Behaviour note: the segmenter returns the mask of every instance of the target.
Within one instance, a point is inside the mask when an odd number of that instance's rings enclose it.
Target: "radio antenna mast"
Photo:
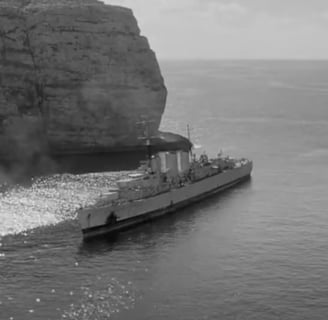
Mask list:
[[[142,120],[139,121],[135,123],[141,126],[142,131],[143,135],[139,136],[138,137],[139,140],[144,140],[146,141],[147,151],[147,155],[148,165],[150,168],[152,154],[151,143],[151,139],[157,137],[155,136],[151,136],[150,124],[155,122],[154,120],[150,120],[145,117],[141,117],[146,119]]]
[[[188,123],[187,126],[187,135],[189,142],[191,142],[190,129],[190,127]],[[193,158],[192,145],[189,151],[190,156],[190,160],[194,159]]]

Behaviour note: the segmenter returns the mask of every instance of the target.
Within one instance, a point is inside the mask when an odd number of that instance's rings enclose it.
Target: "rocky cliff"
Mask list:
[[[141,35],[136,21],[130,9],[108,5],[96,0],[0,0],[0,154],[5,155],[23,156],[50,147],[52,152],[68,152],[72,151],[87,152],[96,149],[118,148],[140,144],[137,122],[144,116],[152,120],[150,128],[151,134],[156,134],[160,123],[165,104],[167,93],[154,52],[150,49],[147,39]]]

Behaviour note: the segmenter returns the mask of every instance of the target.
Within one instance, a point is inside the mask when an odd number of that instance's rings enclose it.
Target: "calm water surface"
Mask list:
[[[0,319],[252,319],[327,319],[328,311],[328,199],[327,195],[328,177],[328,62],[217,62],[163,62],[161,66],[169,92],[168,104],[163,118],[162,129],[185,134],[187,123],[191,124],[193,140],[197,146],[197,153],[206,150],[213,156],[221,149],[228,154],[251,157],[255,164],[252,180],[220,195],[157,221],[123,233],[111,241],[104,239],[84,244],[73,212],[79,207],[94,200],[115,177],[111,174],[83,175],[79,176],[63,175],[37,180],[31,186],[15,188],[0,196]]]

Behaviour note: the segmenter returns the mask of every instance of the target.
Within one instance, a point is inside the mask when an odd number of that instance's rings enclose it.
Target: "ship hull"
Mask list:
[[[78,215],[81,226],[84,239],[88,239],[92,237],[118,232],[136,225],[162,216],[172,212],[219,193],[240,183],[250,178],[253,163],[249,162],[241,167],[229,170],[193,183],[153,197],[134,201],[118,207],[108,206],[104,206],[99,208],[85,209],[80,211]],[[115,222],[109,219],[110,215],[114,213],[117,218]]]

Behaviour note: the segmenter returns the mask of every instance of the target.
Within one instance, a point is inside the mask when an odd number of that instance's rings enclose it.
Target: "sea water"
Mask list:
[[[211,157],[221,151],[226,154],[251,158],[255,162],[251,181],[212,198],[152,223],[143,225],[121,234],[115,239],[83,243],[80,230],[76,221],[76,209],[94,200],[116,176],[111,173],[77,175],[58,175],[34,180],[30,185],[13,187],[0,195],[0,319],[195,319],[327,319],[328,313],[328,190],[328,62],[296,61],[162,61],[161,66],[169,94],[161,129],[186,135],[187,123],[191,128],[191,137],[199,154],[206,150]]]

